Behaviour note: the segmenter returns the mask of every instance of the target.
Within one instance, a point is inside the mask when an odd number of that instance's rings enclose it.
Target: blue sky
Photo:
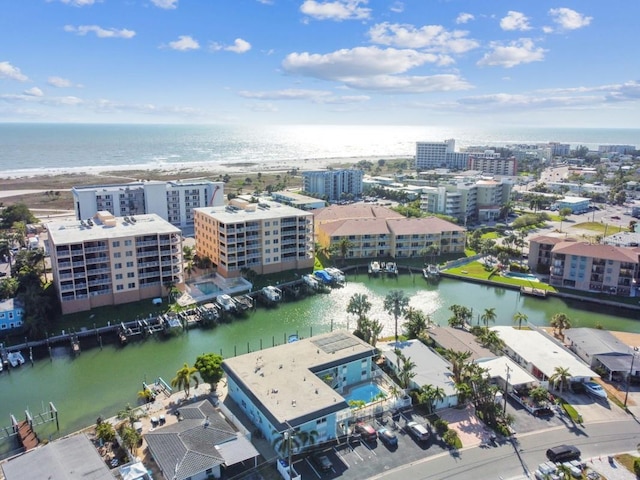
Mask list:
[[[237,124],[376,124],[460,126],[531,126],[640,128],[640,74],[636,41],[640,4],[637,0],[519,0],[4,0],[0,20],[0,122],[192,123]]]

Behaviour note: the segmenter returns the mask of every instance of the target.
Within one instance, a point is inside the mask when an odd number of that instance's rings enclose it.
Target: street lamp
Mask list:
[[[506,414],[507,400],[509,381],[510,375],[510,368],[508,364],[506,366],[506,376],[505,385],[504,398],[503,415],[505,415]]]
[[[629,374],[627,380],[626,391],[625,395],[624,404],[625,409],[626,409],[629,392],[630,387],[631,377],[633,374],[633,369],[636,353],[634,353],[638,351],[638,347],[634,347],[634,351],[632,355],[631,367],[630,368]]]

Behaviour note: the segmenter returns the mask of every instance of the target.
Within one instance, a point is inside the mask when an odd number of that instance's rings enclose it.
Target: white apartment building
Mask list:
[[[512,176],[516,176],[518,171],[517,162],[515,157],[506,158],[484,157],[474,154],[470,154],[467,169],[479,171],[484,175]]]
[[[357,169],[341,169],[343,170],[309,171],[302,172],[303,180],[303,188],[304,192],[325,198],[330,202],[335,202],[343,199],[347,194],[357,198],[361,197],[363,189],[363,183],[364,171]]]
[[[137,215],[133,217],[115,217],[109,212],[101,211],[90,219],[70,222],[52,222],[47,224],[49,249],[54,280],[63,314],[89,310],[95,307],[127,303],[144,299],[162,296],[168,284],[176,284],[182,282],[182,238],[180,230],[155,214]]]
[[[503,205],[509,201],[513,184],[505,180],[499,181],[488,179],[463,182],[442,185],[435,187],[422,187],[420,206],[421,210],[431,213],[443,214],[456,218],[465,224],[470,220],[489,221],[497,219]]]
[[[314,263],[314,239],[313,214],[296,208],[269,201],[254,203],[239,199],[232,199],[226,207],[207,207],[195,209],[195,227],[196,249],[200,256],[207,257],[216,265],[218,273],[224,277],[236,277],[241,275],[242,268],[250,268],[260,275],[295,269],[312,268]]]
[[[418,171],[427,169],[444,168],[458,170],[466,168],[468,161],[469,154],[455,151],[455,139],[449,139],[442,142],[428,142],[420,141],[416,143],[416,168]]]
[[[72,188],[76,218],[81,219],[92,218],[97,212],[107,211],[116,217],[143,214],[155,214],[172,224],[182,229],[193,227],[193,208],[209,206],[219,206],[224,204],[224,183],[211,181],[203,179],[190,179],[164,182],[160,181],[141,181],[123,184],[81,186]]]

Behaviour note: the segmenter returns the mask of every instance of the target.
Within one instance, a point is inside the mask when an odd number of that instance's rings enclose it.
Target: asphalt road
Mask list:
[[[583,461],[596,460],[620,452],[636,451],[637,446],[640,442],[640,424],[633,419],[629,418],[620,421],[599,423],[571,429],[558,427],[525,435],[517,435],[514,442],[506,442],[497,447],[476,447],[462,450],[456,453],[446,452],[381,473],[373,478],[388,480],[405,480],[438,479],[457,480],[480,479],[511,479],[531,477],[538,465],[546,460],[545,452],[549,447],[564,443],[576,445],[581,451]]]

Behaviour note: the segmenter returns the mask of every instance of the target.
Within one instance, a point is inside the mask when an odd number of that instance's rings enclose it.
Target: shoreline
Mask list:
[[[412,156],[403,155],[383,156],[370,156],[340,157],[267,160],[228,162],[188,162],[145,164],[96,166],[58,167],[8,170],[0,172],[0,179],[6,180],[27,179],[34,179],[43,177],[68,176],[107,176],[112,173],[141,172],[139,171],[158,172],[168,175],[180,175],[192,173],[202,173],[210,170],[212,174],[238,174],[263,172],[270,173],[286,172],[294,169],[311,170],[325,169],[333,165],[340,164],[353,165],[363,160],[371,161],[384,160],[401,160]]]

